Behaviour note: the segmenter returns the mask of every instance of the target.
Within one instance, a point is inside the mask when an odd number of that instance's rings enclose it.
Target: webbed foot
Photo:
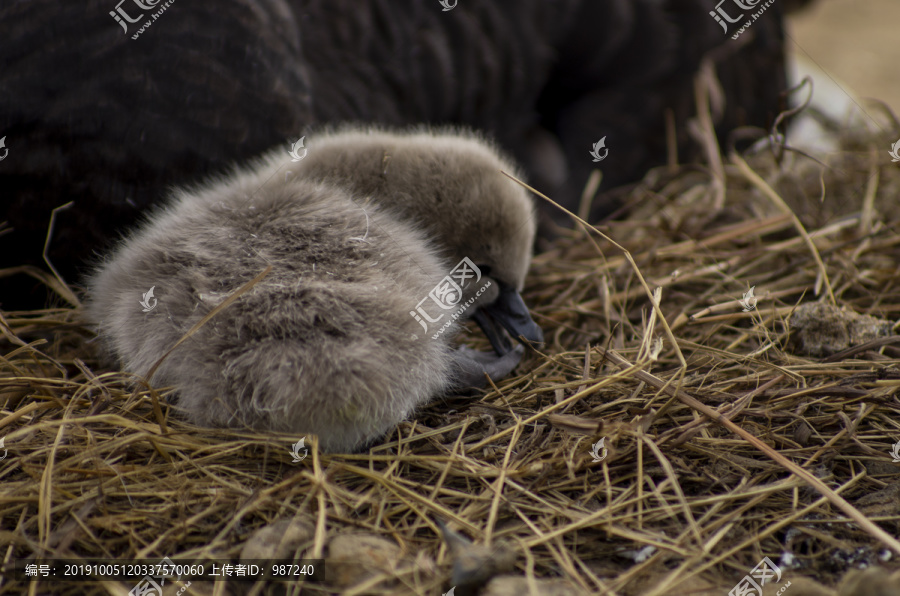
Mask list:
[[[517,345],[501,356],[493,352],[481,352],[462,345],[454,354],[453,373],[453,382],[449,390],[459,390],[471,388],[484,388],[487,384],[485,373],[493,380],[499,380],[510,374],[520,361],[524,353],[523,345]]]

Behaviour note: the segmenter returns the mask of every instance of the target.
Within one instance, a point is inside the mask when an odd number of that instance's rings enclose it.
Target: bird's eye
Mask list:
[[[477,266],[483,276],[487,275],[488,277],[491,273],[491,266],[490,266],[486,264],[478,264],[475,266]]]

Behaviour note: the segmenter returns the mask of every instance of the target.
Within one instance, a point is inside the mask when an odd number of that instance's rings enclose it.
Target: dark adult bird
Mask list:
[[[0,164],[0,267],[43,264],[42,253],[52,210],[71,201],[73,206],[58,213],[47,255],[68,282],[78,282],[85,262],[127,230],[147,208],[159,203],[171,186],[195,182],[305,135],[316,124],[349,121],[398,125],[422,123],[463,124],[487,133],[524,164],[532,183],[574,211],[588,173],[597,166],[588,152],[605,136],[604,189],[640,178],[647,167],[665,161],[665,112],[671,108],[685,157],[686,120],[693,112],[691,80],[703,55],[719,47],[717,71],[725,91],[726,109],[718,127],[722,133],[740,124],[766,125],[778,110],[778,94],[784,87],[782,8],[776,1],[737,43],[711,18],[712,0],[461,0],[449,11],[436,0],[89,0],[79,3],[50,0],[11,0],[0,5],[0,22],[6,24],[0,46],[0,135],[5,136],[8,154]],[[593,216],[609,211],[610,204],[598,199]],[[11,281],[5,279],[4,306],[10,308]]]

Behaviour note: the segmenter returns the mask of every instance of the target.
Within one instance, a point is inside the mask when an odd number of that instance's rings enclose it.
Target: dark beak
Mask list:
[[[490,342],[496,353],[501,356],[512,350],[512,345],[502,331],[504,328],[512,338],[537,344],[543,343],[543,335],[541,330],[532,319],[524,302],[515,288],[501,284],[499,297],[495,302],[485,307],[477,309],[472,317],[481,328]]]

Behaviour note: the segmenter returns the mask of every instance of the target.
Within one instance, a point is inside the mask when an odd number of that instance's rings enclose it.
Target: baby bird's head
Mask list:
[[[541,331],[531,318],[519,294],[529,267],[536,226],[533,204],[523,188],[501,172],[521,177],[519,169],[490,143],[470,132],[453,129],[425,129],[407,133],[396,133],[367,128],[346,128],[338,131],[309,137],[308,154],[294,169],[297,175],[351,187],[357,194],[425,230],[435,248],[448,264],[448,272],[466,257],[479,268],[482,279],[463,288],[463,299],[476,298],[473,317],[482,327],[498,354],[511,349],[496,324],[505,328],[514,339],[523,336],[534,343],[543,341]],[[492,282],[487,290],[475,296],[486,283],[485,277]]]

